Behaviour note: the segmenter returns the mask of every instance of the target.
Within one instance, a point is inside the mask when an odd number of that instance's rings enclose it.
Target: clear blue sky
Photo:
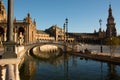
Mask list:
[[[68,30],[70,32],[87,32],[89,33],[94,31],[94,29],[98,30],[100,26],[99,23],[99,19],[102,19],[102,29],[106,30],[106,25],[107,21],[108,13],[109,4],[111,3],[113,12],[113,17],[114,15],[117,31],[120,35],[120,0],[14,0],[14,16],[15,16],[17,20],[23,20],[23,18],[25,18],[28,12],[31,14],[32,19],[36,19],[37,25],[37,29],[45,30],[46,29],[55,24],[62,28],[66,17],[69,19]],[[4,0],[4,2],[7,8],[7,0]]]

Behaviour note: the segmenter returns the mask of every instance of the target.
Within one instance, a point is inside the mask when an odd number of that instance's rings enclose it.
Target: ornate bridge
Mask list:
[[[41,46],[48,45],[55,46],[59,48],[64,52],[72,50],[72,45],[71,44],[67,44],[63,42],[49,41],[43,41],[44,42],[31,43],[33,44],[26,45],[29,50],[37,46]]]

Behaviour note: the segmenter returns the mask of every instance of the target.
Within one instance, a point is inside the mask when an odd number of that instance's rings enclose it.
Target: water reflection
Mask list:
[[[26,56],[25,61],[21,68],[20,72],[21,80],[120,80],[120,66],[108,63],[99,62],[83,58],[74,56],[72,56],[64,54],[64,55],[54,59],[51,59],[47,61],[42,60],[38,59],[35,58],[30,56]]]
[[[68,62],[68,58],[66,53],[64,53],[64,76],[65,76],[64,80],[69,80],[68,77],[69,76],[68,73],[69,73],[68,70],[69,69]]]
[[[120,74],[119,76],[116,69],[116,65],[108,63],[108,70],[107,79],[105,80],[120,80]]]
[[[36,62],[30,59],[26,58],[25,62],[22,64],[20,71],[20,76],[21,80],[36,80],[36,71],[37,73],[36,68]]]

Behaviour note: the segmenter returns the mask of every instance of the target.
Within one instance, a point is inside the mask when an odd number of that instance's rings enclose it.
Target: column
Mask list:
[[[24,32],[24,44],[26,45],[28,42],[28,36],[27,32],[28,34],[27,30],[27,26],[24,26],[25,31]]]
[[[20,80],[19,73],[19,69],[18,64],[13,65],[15,66],[15,80]]]
[[[8,0],[8,14],[7,18],[8,16],[7,20],[8,24],[7,25],[7,41],[10,42],[8,41],[13,42],[13,0]]]
[[[7,39],[6,35],[7,33],[7,28],[5,26],[4,31],[4,41],[8,40]]]
[[[6,31],[4,34],[4,41],[8,40],[6,38]]]
[[[15,27],[14,30],[14,42],[17,42],[17,31]]]
[[[2,58],[6,59],[7,58],[17,58],[17,52],[15,51],[17,48],[17,44],[14,42],[13,37],[13,0],[8,0],[8,9],[7,22],[7,40],[8,41],[4,42],[3,46],[4,44],[4,53],[2,57]]]
[[[17,42],[17,33],[14,33],[14,42]]]

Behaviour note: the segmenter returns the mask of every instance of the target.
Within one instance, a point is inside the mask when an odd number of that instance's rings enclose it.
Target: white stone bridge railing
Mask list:
[[[17,56],[17,58],[1,58],[0,61],[0,73],[3,75],[0,76],[0,80],[19,80],[20,79],[19,76],[19,66],[23,56],[25,53],[25,51],[24,46],[18,46],[15,48],[15,52]],[[0,53],[2,57],[5,53],[4,52],[4,47],[3,50],[0,51],[2,53]]]

